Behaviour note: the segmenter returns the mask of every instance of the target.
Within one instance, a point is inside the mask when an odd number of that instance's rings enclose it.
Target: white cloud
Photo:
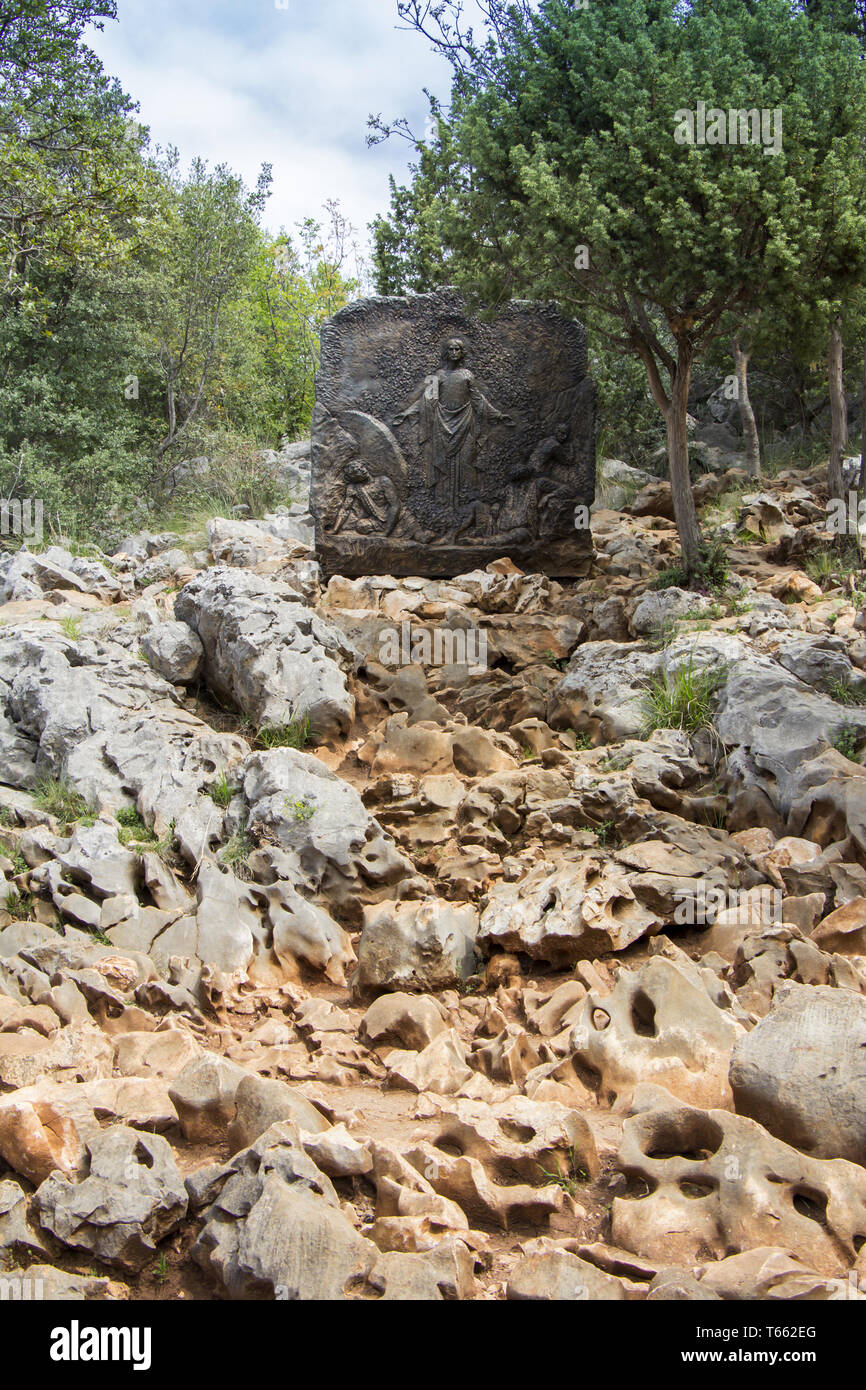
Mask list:
[[[425,86],[446,98],[451,70],[420,36],[398,29],[395,0],[288,0],[287,9],[277,9],[276,0],[247,0],[243,5],[226,0],[118,0],[118,20],[90,39],[107,69],[136,101],[156,143],[177,145],[185,162],[197,154],[213,162],[226,162],[253,184],[262,162],[274,165],[273,192],[265,219],[269,226],[291,228],[306,215],[318,215],[326,198],[336,198],[361,232],[376,213],[388,210],[388,173],[404,176],[410,150],[399,138],[372,149],[366,148],[367,116],[379,113],[386,119],[405,115],[420,133],[426,116]]]

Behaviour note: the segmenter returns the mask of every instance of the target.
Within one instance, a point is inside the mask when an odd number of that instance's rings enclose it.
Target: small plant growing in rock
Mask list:
[[[580,1185],[589,1181],[589,1174],[580,1162],[575,1150],[571,1148],[568,1154],[568,1167],[566,1172],[562,1172],[557,1169],[553,1170],[547,1170],[539,1163],[539,1169],[545,1179],[544,1186],[558,1186],[570,1196],[575,1196]]]
[[[663,650],[669,646],[677,636],[678,626],[678,621],[670,616],[654,623],[647,643],[652,651],[658,651]]]
[[[33,898],[31,894],[26,892],[22,893],[13,889],[7,893],[4,899],[4,908],[7,913],[16,920],[27,920],[31,917],[33,908]]]
[[[224,808],[228,807],[236,792],[236,788],[230,781],[224,770],[208,788],[208,794],[217,806]]]
[[[625,770],[632,764],[634,755],[626,752],[622,752],[611,754],[601,762],[601,766],[602,770],[608,772],[616,772]]]
[[[856,754],[861,735],[858,726],[847,719],[833,738],[832,743],[833,748],[850,761],[856,761]]]
[[[0,825],[5,826],[11,826],[15,824],[15,817],[11,808],[5,805],[0,805]]]
[[[69,615],[60,620],[60,626],[65,635],[73,641],[77,641],[80,633],[82,619],[73,617]]]
[[[141,844],[154,845],[157,838],[153,832],[146,824],[135,807],[124,807],[117,812],[115,817],[120,827],[118,838],[122,845]]]
[[[86,825],[95,824],[96,812],[65,778],[44,778],[38,785],[35,791],[36,801],[40,808],[64,823],[77,822]]]
[[[862,696],[853,688],[849,680],[844,679],[830,681],[828,688],[831,698],[836,702],[845,706],[858,706],[863,704]]]
[[[163,1285],[167,1282],[170,1276],[170,1272],[168,1266],[167,1257],[164,1253],[161,1254],[154,1267],[153,1277],[158,1284]]]
[[[588,751],[593,749],[594,745],[592,739],[586,734],[574,734],[574,747],[575,751]]]
[[[644,723],[643,736],[648,737],[655,729],[679,729],[687,733],[695,733],[704,728],[712,729],[712,718],[717,702],[719,690],[725,679],[725,669],[717,667],[694,671],[693,656],[686,666],[681,666],[671,674],[660,672],[652,677],[643,700]]]
[[[316,813],[316,806],[303,799],[292,801],[287,801],[287,805],[295,821],[301,823],[310,821]]]
[[[254,840],[244,831],[239,831],[230,837],[218,855],[220,862],[236,870],[245,866],[249,856],[255,848]]]
[[[311,724],[309,716],[305,714],[294,719],[284,725],[270,725],[259,728],[256,735],[256,741],[261,748],[267,750],[283,747],[287,747],[301,750],[309,744],[311,735]]]
[[[616,826],[614,820],[609,820],[594,826],[589,824],[578,828],[592,834],[596,837],[600,846],[603,847],[607,846],[616,833]]]
[[[558,658],[551,649],[547,649],[544,654],[544,658],[547,664],[554,667],[562,672],[567,668],[569,661],[569,657]]]

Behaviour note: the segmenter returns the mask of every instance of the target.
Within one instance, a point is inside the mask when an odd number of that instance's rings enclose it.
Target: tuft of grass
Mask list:
[[[841,542],[817,551],[814,555],[810,555],[805,562],[804,569],[809,578],[822,587],[839,583],[853,583],[852,576],[863,570],[864,560],[855,542],[846,538]]]
[[[655,729],[677,729],[691,734],[705,728],[711,728],[720,688],[724,683],[726,672],[724,667],[695,671],[692,656],[686,666],[679,667],[671,674],[661,672],[652,677],[642,702],[644,717],[643,736],[648,737]]]
[[[74,641],[77,641],[80,634],[82,619],[73,617],[69,615],[60,620],[60,626],[65,635]]]
[[[156,835],[146,824],[135,807],[128,807],[119,809],[115,817],[121,827],[118,834],[118,839],[122,845],[127,846],[135,844],[153,847],[157,841]]]
[[[575,751],[586,751],[591,750],[595,747],[592,740],[587,734],[574,734],[574,747]]]
[[[208,794],[215,803],[222,808],[228,807],[236,793],[237,788],[229,779],[224,770],[207,789]]]
[[[828,692],[834,701],[845,706],[861,706],[864,702],[859,692],[855,690],[848,679],[832,680],[828,686]]]
[[[43,778],[38,784],[35,790],[35,798],[38,806],[64,823],[78,822],[84,825],[93,825],[97,817],[96,810],[72,786],[66,778]]]
[[[156,1262],[153,1271],[153,1278],[158,1284],[163,1285],[168,1281],[170,1274],[167,1260],[167,1256],[163,1253]]]
[[[648,641],[648,645],[652,651],[661,651],[668,647],[677,636],[678,628],[678,620],[671,617],[665,617],[654,623]]]
[[[11,808],[6,805],[0,804],[0,825],[9,827],[16,823],[16,818]]]
[[[700,547],[699,560],[694,572],[690,572],[684,560],[677,565],[663,570],[652,583],[651,587],[656,590],[674,588],[706,590],[719,594],[725,589],[728,582],[729,572],[728,549],[722,535],[712,534],[703,539]]]
[[[244,866],[255,847],[254,840],[244,831],[240,831],[233,834],[220,851],[218,857],[221,862],[229,867],[235,868],[239,866]]]
[[[311,722],[308,715],[304,714],[298,716],[285,725],[268,725],[260,727],[256,732],[254,741],[260,749],[268,750],[285,747],[301,750],[309,744],[311,735]]]
[[[32,916],[33,906],[33,895],[26,892],[22,893],[13,889],[7,893],[4,899],[4,907],[6,912],[16,920],[28,920]]]
[[[844,757],[853,762],[857,761],[856,754],[862,736],[858,726],[847,719],[832,740],[832,747]]]
[[[539,1163],[539,1169],[545,1180],[544,1186],[558,1186],[570,1196],[575,1196],[580,1185],[589,1182],[589,1174],[579,1161],[576,1151],[572,1148],[568,1153],[568,1165],[565,1171],[559,1169],[547,1170]]]

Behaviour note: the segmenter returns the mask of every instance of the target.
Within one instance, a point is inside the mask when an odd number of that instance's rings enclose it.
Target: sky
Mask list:
[[[140,105],[140,117],[157,145],[177,145],[184,163],[198,154],[213,163],[226,162],[252,186],[263,162],[273,164],[273,190],[263,222],[273,231],[288,230],[306,216],[319,217],[325,199],[337,199],[366,244],[368,222],[389,208],[388,174],[404,177],[411,151],[406,141],[394,137],[383,146],[366,148],[367,116],[380,113],[386,121],[405,115],[413,131],[423,135],[428,110],[423,88],[445,99],[450,89],[450,68],[421,35],[398,28],[395,0],[118,0],[118,20],[87,36],[107,70]]]

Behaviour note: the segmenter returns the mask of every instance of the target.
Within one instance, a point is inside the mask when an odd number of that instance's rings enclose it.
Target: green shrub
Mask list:
[[[846,720],[832,739],[832,746],[844,757],[853,762],[857,760],[856,756],[857,750],[862,738],[860,730],[856,724],[851,721]]]
[[[720,688],[724,683],[726,670],[718,667],[695,671],[692,654],[687,665],[678,668],[671,674],[660,672],[653,676],[642,702],[644,718],[643,736],[648,737],[655,729],[678,729],[692,734],[704,728],[711,728]]]
[[[224,770],[208,788],[208,794],[218,807],[224,808],[228,807],[236,793],[237,788],[229,779]]]
[[[286,725],[270,725],[259,728],[255,736],[255,741],[260,748],[267,750],[283,747],[287,747],[300,750],[308,745],[311,735],[311,724],[309,716],[305,714],[296,717]]]
[[[72,786],[66,778],[44,778],[38,784],[35,790],[36,803],[40,808],[64,823],[78,822],[87,825],[92,825],[96,819],[96,811]]]

